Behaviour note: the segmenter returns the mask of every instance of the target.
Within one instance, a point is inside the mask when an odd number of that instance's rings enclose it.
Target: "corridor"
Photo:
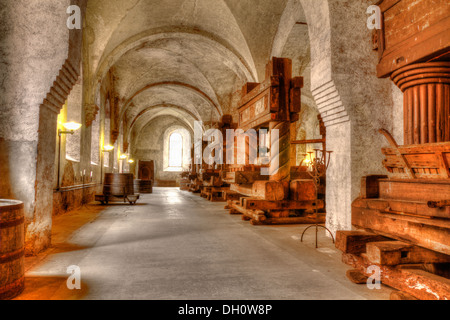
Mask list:
[[[118,204],[102,207],[92,202],[87,208],[54,219],[53,234],[53,247],[43,255],[26,260],[26,290],[18,299],[89,299],[211,300],[249,300],[372,299],[389,299],[390,290],[383,286],[381,290],[370,291],[366,286],[353,284],[344,276],[347,268],[340,260],[341,253],[335,249],[331,241],[320,232],[319,249],[315,249],[313,229],[307,233],[304,244],[300,242],[300,235],[306,226],[253,226],[241,220],[241,216],[231,216],[223,207],[224,203],[211,203],[194,194],[167,188],[156,188],[153,194],[143,196],[136,206]],[[80,267],[82,290],[68,290],[66,284],[68,277],[67,268],[73,265]]]

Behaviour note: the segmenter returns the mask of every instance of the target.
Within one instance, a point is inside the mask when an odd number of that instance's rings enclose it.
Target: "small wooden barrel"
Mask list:
[[[153,193],[153,181],[151,180],[144,180],[136,179],[138,180],[134,180],[134,188],[136,193],[143,194],[149,194]]]
[[[104,186],[103,193],[106,195],[110,195],[114,196],[121,197],[134,194],[134,186],[133,182],[134,178],[133,174],[117,174],[109,173],[105,175]]]
[[[24,206],[22,202],[10,200],[0,200],[0,300],[11,299],[23,292],[24,288],[24,236],[25,232],[24,227]]]

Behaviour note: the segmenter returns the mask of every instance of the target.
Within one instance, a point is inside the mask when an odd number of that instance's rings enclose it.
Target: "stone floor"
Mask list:
[[[365,286],[353,284],[344,276],[348,267],[340,262],[340,254],[321,230],[320,235],[320,248],[315,250],[313,229],[308,232],[304,243],[300,243],[300,235],[306,226],[253,226],[241,220],[241,216],[229,216],[222,203],[210,203],[196,195],[176,189],[155,188],[153,195],[145,195],[136,206],[118,204],[105,207],[92,204],[88,207],[54,219],[53,236],[53,247],[40,256],[26,259],[26,291],[17,299],[141,299],[164,300],[181,299],[185,300],[202,299],[226,300],[259,299],[275,300],[330,299],[388,299],[391,291],[388,287],[372,291]],[[68,290],[66,284],[68,277],[67,268],[73,265],[81,267],[82,290]]]

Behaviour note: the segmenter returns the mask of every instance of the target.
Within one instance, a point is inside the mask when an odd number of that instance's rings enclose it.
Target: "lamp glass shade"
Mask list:
[[[121,159],[123,160],[127,158],[128,156],[124,154],[125,155],[121,155],[120,158]]]
[[[70,131],[75,131],[79,130],[82,126],[81,124],[74,122],[67,122],[69,123],[65,123],[64,122],[63,127],[66,129]]]
[[[135,160],[131,159],[127,162],[131,164],[135,162],[133,161]]]
[[[104,152],[109,152],[114,150],[114,146],[108,145],[109,146],[105,146],[103,149]]]

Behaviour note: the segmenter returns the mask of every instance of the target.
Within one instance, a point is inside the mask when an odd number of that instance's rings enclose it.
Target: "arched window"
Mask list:
[[[169,142],[169,168],[177,169],[177,168],[181,170],[183,163],[183,139],[181,134],[177,133],[173,133],[170,137]]]

